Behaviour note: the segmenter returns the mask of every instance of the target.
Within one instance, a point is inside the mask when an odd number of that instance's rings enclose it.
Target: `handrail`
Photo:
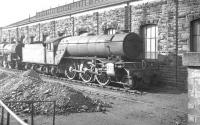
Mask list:
[[[19,117],[12,111],[0,100],[0,105],[13,117],[22,125],[29,125],[22,120],[21,119],[20,117]],[[3,115],[3,114],[2,113],[2,115]]]

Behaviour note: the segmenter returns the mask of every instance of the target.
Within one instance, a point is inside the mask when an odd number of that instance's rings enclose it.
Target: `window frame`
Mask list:
[[[158,48],[158,25],[156,24],[144,24],[146,25],[142,25],[141,28],[141,34],[143,43],[143,47],[144,53],[143,57],[148,60],[157,60],[158,58],[158,51],[159,53]],[[150,40],[150,44],[149,42],[150,45],[149,50],[150,48],[149,52],[147,46],[148,45],[147,41]],[[148,33],[148,28],[150,28],[150,36],[146,33]],[[154,47],[152,44],[152,42],[155,42],[154,44],[156,45]],[[152,32],[156,33],[152,36]],[[155,29],[155,31],[152,31],[152,29]],[[155,48],[154,49],[154,50],[151,49]]]
[[[195,44],[194,38],[195,40],[194,36],[199,36],[200,39],[200,18],[198,19],[191,21],[190,30],[190,51],[193,52],[198,52],[197,43]],[[197,30],[199,30],[199,34],[195,34],[194,28],[195,30],[194,26],[197,21],[199,29],[197,27]],[[196,49],[195,47],[196,44]]]

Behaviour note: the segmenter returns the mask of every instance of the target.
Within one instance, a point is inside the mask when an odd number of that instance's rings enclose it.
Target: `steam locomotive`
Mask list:
[[[143,57],[144,54],[143,49],[143,44],[141,38],[135,33],[119,33],[121,34],[105,35],[97,35],[85,34],[78,36],[69,36],[59,37],[44,41],[39,43],[35,43],[25,44],[19,43],[15,44],[3,43],[0,44],[0,57],[1,63],[3,67],[15,68],[24,69],[33,69],[39,72],[53,75],[62,74],[70,80],[74,79],[78,79],[87,82],[93,82],[95,81],[99,84],[103,86],[107,85],[111,82],[119,83],[127,87],[132,87],[136,86],[136,79],[138,79],[138,72],[143,72],[145,68]]]

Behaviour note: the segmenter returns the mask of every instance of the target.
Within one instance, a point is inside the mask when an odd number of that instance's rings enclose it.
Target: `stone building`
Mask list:
[[[181,64],[181,57],[184,52],[193,51],[200,51],[200,45],[198,41],[200,38],[200,0],[178,0],[178,5],[176,0],[81,0],[76,2],[53,8],[43,11],[37,12],[35,16],[29,18],[15,23],[1,29],[0,36],[1,41],[12,42],[17,39],[21,39],[25,43],[29,43],[39,41],[56,37],[62,34],[66,35],[78,35],[82,32],[88,32],[98,34],[110,34],[122,31],[134,32],[140,35],[143,39],[145,52],[144,56],[146,59],[160,62],[161,79],[166,83],[180,87],[186,87],[186,70]],[[178,24],[177,26],[177,20],[178,18]]]

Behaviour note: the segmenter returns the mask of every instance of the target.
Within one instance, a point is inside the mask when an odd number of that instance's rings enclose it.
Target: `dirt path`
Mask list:
[[[167,92],[149,93],[148,94],[141,96],[135,97],[135,99],[140,100],[145,100],[152,103],[145,103],[125,101],[126,100],[117,99],[95,95],[90,95],[91,98],[100,99],[112,105],[112,108],[109,108],[107,112],[101,113],[102,112],[96,113],[77,113],[64,116],[56,116],[56,125],[92,125],[187,125],[187,93],[178,92],[171,88],[162,88],[162,89]],[[37,124],[44,125],[50,125],[52,122],[52,117],[41,116],[37,116],[34,121],[38,121]],[[167,91],[165,90],[170,89]]]
[[[107,112],[83,113],[75,113],[67,115],[56,116],[56,125],[114,125],[187,125],[187,92],[182,91],[175,88],[168,87],[170,86],[149,90],[146,94],[140,95],[135,95],[116,92],[105,90],[102,88],[94,88],[75,85],[70,86],[82,92],[85,95],[90,97],[90,98],[102,100],[112,106],[111,108],[107,108]],[[52,116],[36,116],[34,120],[36,125],[52,125]],[[66,83],[62,83],[55,80],[55,84],[68,84]],[[3,79],[6,76],[2,76]],[[27,121],[31,121],[30,119]]]

